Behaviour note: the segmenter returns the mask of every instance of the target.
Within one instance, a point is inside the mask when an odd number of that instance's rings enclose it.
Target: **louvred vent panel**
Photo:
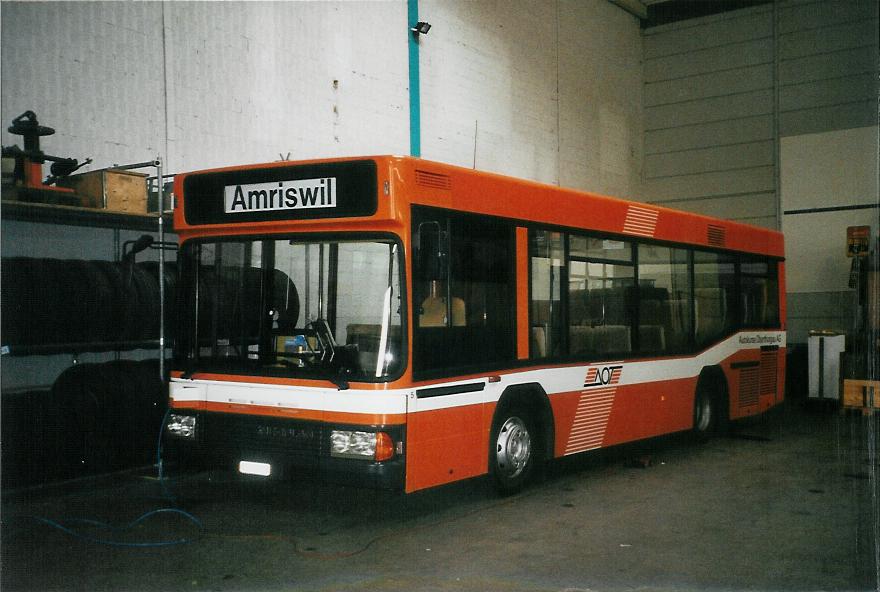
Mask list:
[[[777,388],[777,353],[774,349],[769,351],[762,351],[761,355],[760,372],[760,395],[771,395],[775,393]]]
[[[707,231],[707,243],[712,246],[722,247],[726,246],[726,230],[724,227],[710,224]]]
[[[742,369],[739,374],[739,406],[744,407],[756,405],[759,399],[759,367]]]
[[[448,176],[444,174],[420,170],[415,170],[416,184],[420,186],[447,190],[451,189],[451,180]]]

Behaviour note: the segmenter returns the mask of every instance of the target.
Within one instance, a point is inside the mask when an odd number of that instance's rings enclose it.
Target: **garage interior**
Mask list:
[[[877,381],[880,206],[878,120],[878,4],[872,0],[514,0],[410,0],[395,2],[1,2],[0,7],[0,117],[3,152],[0,401],[3,590],[880,590],[879,400],[844,408],[844,380]],[[555,461],[521,494],[499,498],[482,478],[407,495],[321,483],[263,483],[216,472],[181,472],[157,459],[157,442],[167,404],[167,367],[175,334],[176,236],[171,215],[174,174],[220,166],[370,154],[402,154],[781,230],[785,235],[787,314],[786,402],[780,409],[736,425],[730,434],[699,445],[681,433]]]

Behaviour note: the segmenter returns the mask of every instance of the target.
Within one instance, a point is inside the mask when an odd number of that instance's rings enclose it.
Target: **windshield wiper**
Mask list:
[[[350,385],[349,385],[348,381],[340,377],[332,375],[326,378],[332,383],[340,390],[348,390]]]
[[[357,352],[357,345],[338,345],[335,339],[327,321],[322,318],[317,318],[306,326],[313,330],[318,344],[321,349],[319,360],[330,372],[325,378],[334,384],[340,390],[349,390],[349,383],[343,376],[352,373],[352,360]]]
[[[184,370],[180,378],[186,380],[192,380],[193,375],[198,371],[198,369],[194,361],[195,360],[190,359],[186,365]]]

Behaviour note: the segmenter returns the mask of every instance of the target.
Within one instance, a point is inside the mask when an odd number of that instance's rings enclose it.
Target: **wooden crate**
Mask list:
[[[72,188],[80,198],[82,207],[100,208],[120,212],[139,214],[147,214],[147,199],[146,174],[134,172],[108,169],[90,172],[61,179],[56,184],[60,186]]]
[[[845,379],[843,389],[843,408],[856,408],[865,410],[876,409],[880,409],[880,381]]]

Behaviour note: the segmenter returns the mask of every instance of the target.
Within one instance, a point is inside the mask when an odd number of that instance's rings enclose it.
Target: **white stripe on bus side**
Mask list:
[[[785,346],[785,333],[781,331],[762,331],[736,334],[711,348],[694,356],[631,362],[606,361],[563,367],[526,370],[502,375],[501,381],[491,383],[484,379],[459,380],[408,389],[384,390],[369,390],[353,388],[342,391],[326,388],[245,383],[229,381],[191,380],[172,378],[170,385],[170,398],[176,402],[201,402],[263,406],[333,412],[373,414],[403,414],[407,412],[407,399],[420,388],[439,388],[484,382],[485,389],[420,399],[417,412],[422,412],[498,401],[506,388],[516,384],[539,383],[548,395],[584,390],[585,377],[591,367],[623,366],[620,371],[612,373],[615,387],[697,377],[704,366],[718,364],[741,350],[755,349],[763,345]]]

